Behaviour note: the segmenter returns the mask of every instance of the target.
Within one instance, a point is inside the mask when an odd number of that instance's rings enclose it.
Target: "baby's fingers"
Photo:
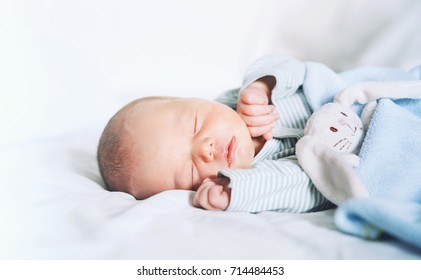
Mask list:
[[[274,126],[274,124],[269,124],[269,125],[253,127],[248,127],[251,137],[258,137],[263,135],[267,135],[265,138],[267,141],[266,137],[269,137],[270,134],[271,137],[271,133],[272,130]]]
[[[204,181],[197,191],[194,197],[193,204],[195,207],[199,207],[203,208],[207,210],[223,210],[216,207],[212,204],[215,203],[219,206],[220,202],[219,203],[218,197],[214,197],[220,193],[223,188],[223,187],[219,185],[215,185],[213,181],[209,180],[208,181]]]
[[[247,126],[252,127],[264,126],[272,124],[279,118],[279,115],[275,114],[266,114],[268,115],[257,116],[253,116],[241,115],[242,119],[243,119]]]
[[[273,136],[272,131],[265,133],[264,135],[263,133],[263,137],[265,140],[269,140],[273,138]]]
[[[224,190],[224,186],[216,185],[209,189],[208,198],[209,205],[210,205],[212,209],[207,208],[210,210],[224,210],[228,207],[229,203],[229,196],[228,192]]]
[[[267,93],[262,89],[258,87],[249,86],[240,94],[239,99],[240,103],[248,104],[252,105],[253,104],[267,105],[269,101],[268,98]]]
[[[239,104],[238,108],[237,109],[238,113],[249,116],[258,116],[267,115],[272,113],[275,111],[275,107],[272,105],[253,105],[243,104]]]
[[[202,207],[204,208],[202,204],[204,204],[207,200],[208,189],[213,183],[210,179],[206,178],[199,187],[195,193],[193,200],[193,205],[196,207]]]

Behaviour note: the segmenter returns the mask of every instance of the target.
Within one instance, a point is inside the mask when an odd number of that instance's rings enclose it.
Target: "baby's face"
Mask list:
[[[134,175],[132,179],[133,194],[138,198],[145,198],[160,192],[173,189],[195,190],[205,178],[215,178],[219,170],[234,168],[249,168],[254,156],[254,145],[246,125],[236,112],[223,104],[200,99],[184,99],[172,98],[167,100],[153,101],[150,106],[144,107],[135,116],[130,123],[129,131],[133,133],[132,137],[134,141],[133,150],[136,154],[134,164]]]

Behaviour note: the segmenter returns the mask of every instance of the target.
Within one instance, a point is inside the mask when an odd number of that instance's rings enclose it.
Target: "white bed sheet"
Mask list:
[[[0,257],[39,259],[225,259],[419,259],[421,253],[393,240],[377,241],[367,241],[340,233],[333,224],[333,210],[307,214],[294,214],[266,212],[260,214],[213,212],[194,208],[191,204],[191,191],[171,191],[160,194],[144,201],[136,201],[131,195],[103,190],[94,157],[99,131],[95,128],[78,131],[57,137],[9,147],[8,152],[3,152],[2,164],[6,158],[10,182],[6,182],[9,187],[0,203],[13,213],[13,219],[6,221],[7,227],[2,230],[5,237]],[[15,158],[25,158],[24,162],[14,161]]]
[[[196,96],[212,99],[219,92],[239,85],[244,68],[258,57],[271,53],[292,55],[304,60],[322,61],[337,70],[369,64],[409,68],[421,62],[420,1],[384,1],[381,8],[371,1],[254,1],[211,1],[201,4],[191,1],[157,1],[153,4],[140,1],[80,1],[3,1],[0,5],[0,29],[4,41],[0,46],[0,114],[2,133],[0,144],[0,215],[2,226],[0,233],[0,259],[421,259],[421,252],[395,240],[367,241],[338,232],[333,222],[334,210],[305,214],[266,212],[257,214],[204,211],[191,206],[191,191],[168,191],[143,201],[136,201],[131,195],[104,190],[95,158],[99,135],[109,117],[122,105],[135,98],[152,94]],[[184,9],[188,4],[194,12]]]

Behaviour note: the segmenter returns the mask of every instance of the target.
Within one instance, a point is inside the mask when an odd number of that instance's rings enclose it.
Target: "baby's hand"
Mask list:
[[[269,98],[271,90],[265,82],[258,80],[246,88],[240,93],[237,106],[237,111],[248,127],[250,134],[253,138],[256,137],[263,136],[267,141],[272,137],[272,129],[274,126],[274,122],[280,117],[275,113],[275,107],[269,104]]]
[[[196,207],[201,207],[207,210],[224,210],[228,207],[230,200],[230,189],[228,188],[229,180],[228,178],[220,178],[212,179],[206,178],[202,183],[195,194],[193,201],[193,205]]]

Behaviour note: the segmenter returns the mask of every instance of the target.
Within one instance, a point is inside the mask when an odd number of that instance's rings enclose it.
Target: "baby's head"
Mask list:
[[[215,178],[220,170],[232,168],[249,168],[254,155],[254,145],[246,125],[238,114],[232,109],[225,105],[215,102],[201,99],[166,97],[148,97],[133,101],[122,108],[112,117],[102,133],[98,148],[98,161],[102,177],[110,190],[127,192],[139,199],[144,199],[160,192],[174,189],[195,190],[205,178]]]

